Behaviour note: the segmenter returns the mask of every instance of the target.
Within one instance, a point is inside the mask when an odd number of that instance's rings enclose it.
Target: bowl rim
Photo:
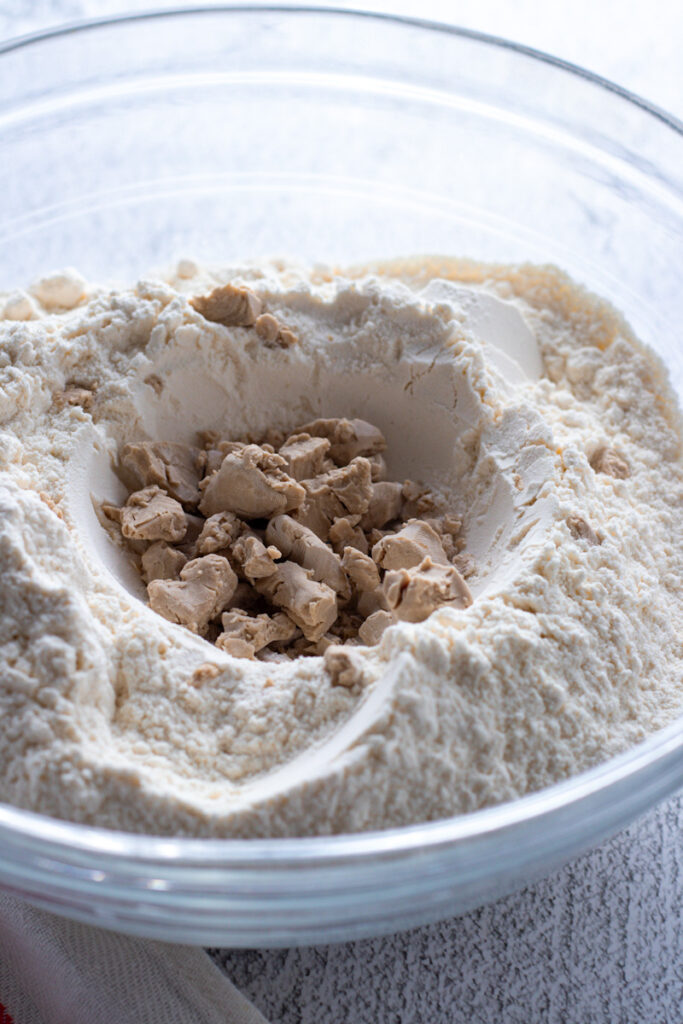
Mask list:
[[[234,864],[247,858],[251,868],[272,867],[286,860],[297,866],[361,860],[383,854],[402,855],[451,846],[458,842],[481,839],[546,818],[629,779],[633,775],[669,760],[683,763],[683,713],[672,722],[624,752],[574,776],[533,793],[488,808],[412,825],[352,834],[248,839],[151,835],[122,831],[56,818],[0,802],[0,839],[24,839],[49,844],[57,851],[84,856],[96,853],[107,860],[134,859],[137,863],[178,865]],[[334,6],[261,3],[257,2],[163,8],[132,13],[71,21],[52,28],[14,37],[0,44],[0,60],[16,51],[63,37],[150,21],[191,16],[252,14],[328,16],[332,18],[361,19],[458,37],[515,53],[552,67],[607,91],[656,119],[677,134],[683,137],[683,121],[642,97],[600,75],[538,49],[491,34],[428,19]],[[678,786],[683,780],[683,765],[677,780]]]
[[[68,21],[55,27],[18,35],[0,44],[0,57],[33,44],[92,30],[159,19],[217,14],[251,14],[259,12],[273,14],[320,15],[398,24],[468,39],[518,53],[567,72],[618,96],[658,119],[683,136],[683,120],[653,102],[599,74],[570,61],[555,56],[543,50],[510,40],[502,36],[435,20],[356,8],[341,8],[331,5],[276,4],[258,1],[253,3],[237,3],[201,4],[190,7],[168,7]]]

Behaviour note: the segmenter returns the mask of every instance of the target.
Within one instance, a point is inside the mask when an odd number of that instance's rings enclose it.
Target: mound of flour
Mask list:
[[[184,260],[172,275],[118,290],[88,285],[72,270],[49,276],[25,292],[0,296],[0,799],[62,818],[151,834],[278,836],[359,831],[439,818],[506,801],[570,776],[634,744],[681,713],[683,690],[683,472],[681,419],[663,368],[612,308],[549,267],[497,267],[424,260],[337,273],[276,264],[204,270]],[[418,625],[403,622],[389,628],[376,648],[355,647],[356,683],[338,686],[317,656],[279,665],[234,658],[151,612],[135,572],[97,514],[101,501],[122,502],[127,492],[113,469],[122,444],[149,439],[192,441],[195,430],[213,427],[235,435],[287,428],[317,416],[360,416],[378,425],[387,438],[391,479],[419,479],[437,495],[442,509],[461,516],[476,567],[470,608],[443,608]],[[287,349],[268,347],[246,329],[208,322],[188,300],[226,281],[247,285],[299,341]]]

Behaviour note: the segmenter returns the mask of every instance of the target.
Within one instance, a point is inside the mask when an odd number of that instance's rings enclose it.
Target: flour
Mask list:
[[[159,834],[278,836],[356,831],[431,820],[508,800],[571,776],[631,746],[681,713],[683,701],[683,474],[681,420],[663,368],[611,307],[581,290],[554,268],[481,266],[463,262],[413,261],[335,273],[277,264],[206,271],[185,260],[167,280],[150,280],[121,291],[89,286],[74,270],[50,276],[23,292],[0,297],[0,752],[0,798],[12,804],[75,821]],[[142,439],[192,441],[197,429],[256,435],[326,416],[362,417],[386,435],[389,479],[417,479],[433,489],[443,510],[462,516],[474,568],[471,607],[438,609],[424,623],[392,625],[376,647],[353,648],[354,686],[341,685],[322,657],[301,658],[286,664],[236,659],[157,615],[146,605],[144,586],[98,510],[102,502],[122,503],[127,491],[112,469],[122,445]],[[188,301],[226,282],[249,285],[267,311],[299,340],[288,348],[268,348],[254,330],[209,323]]]

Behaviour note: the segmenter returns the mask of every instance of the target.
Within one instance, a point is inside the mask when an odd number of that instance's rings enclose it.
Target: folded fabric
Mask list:
[[[14,897],[0,893],[0,1024],[161,1024],[267,1024],[265,1019],[216,968],[203,949],[129,937],[67,920],[38,909]]]

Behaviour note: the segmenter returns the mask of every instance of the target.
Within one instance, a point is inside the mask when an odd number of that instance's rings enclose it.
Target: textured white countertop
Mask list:
[[[541,882],[485,908],[444,923],[382,939],[324,947],[271,951],[216,951],[213,957],[273,1024],[533,1024],[677,1024],[683,1020],[683,797],[679,797],[656,809],[623,833]],[[444,0],[380,0],[364,5],[337,1],[336,7],[359,7],[450,22],[522,42],[588,68],[683,119],[683,6],[679,0],[620,0],[480,0],[475,4]],[[181,4],[131,0],[0,0],[0,40],[74,20]]]

